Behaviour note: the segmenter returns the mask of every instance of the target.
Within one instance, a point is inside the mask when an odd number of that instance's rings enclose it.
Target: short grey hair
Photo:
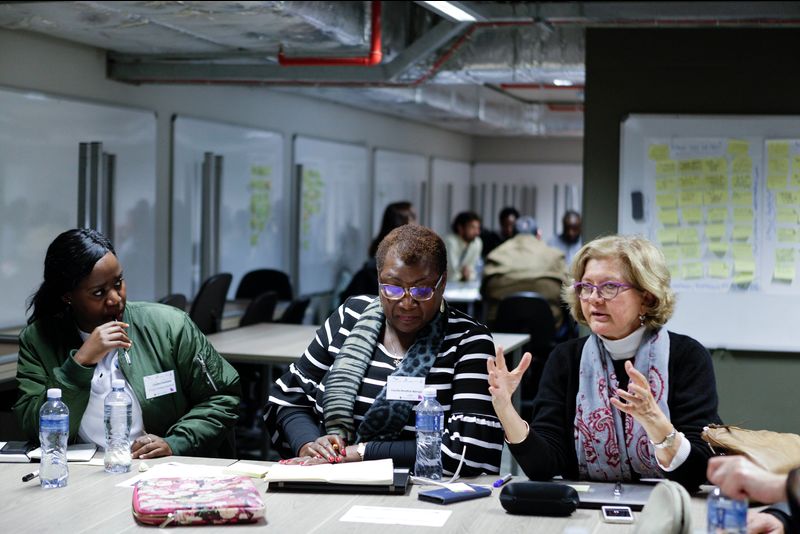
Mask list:
[[[538,231],[538,226],[537,222],[535,218],[531,216],[523,216],[516,219],[515,229],[518,234],[531,234],[535,235]]]

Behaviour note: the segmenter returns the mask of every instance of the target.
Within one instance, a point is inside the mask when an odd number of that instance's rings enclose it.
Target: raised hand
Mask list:
[[[511,405],[512,396],[530,365],[532,357],[528,351],[524,354],[518,366],[510,372],[505,361],[503,347],[496,347],[496,358],[487,360],[489,391],[492,397],[492,402],[496,409],[499,407],[507,407]]]

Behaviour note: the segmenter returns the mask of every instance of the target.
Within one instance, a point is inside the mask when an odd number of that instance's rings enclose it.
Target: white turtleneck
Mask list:
[[[604,346],[613,360],[626,360],[634,357],[642,341],[646,327],[642,326],[627,336],[617,340],[613,340],[600,336]],[[681,441],[678,450],[669,466],[662,465],[655,454],[654,456],[660,468],[667,472],[674,470],[685,462],[691,451],[691,447],[688,440],[681,434]]]

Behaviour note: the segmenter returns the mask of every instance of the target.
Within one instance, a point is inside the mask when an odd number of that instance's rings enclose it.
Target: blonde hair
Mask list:
[[[674,311],[675,295],[670,286],[671,277],[663,253],[651,242],[642,236],[612,235],[596,239],[584,245],[575,256],[571,265],[569,285],[565,285],[562,290],[562,296],[569,306],[571,314],[579,323],[588,324],[581,308],[580,301],[572,285],[582,279],[589,259],[619,259],[623,267],[625,277],[627,282],[651,295],[653,300],[645,299],[645,304],[649,306],[644,319],[645,326],[649,329],[661,327],[670,319]]]

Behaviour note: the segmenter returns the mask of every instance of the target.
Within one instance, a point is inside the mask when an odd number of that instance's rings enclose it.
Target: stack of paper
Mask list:
[[[271,466],[265,478],[269,482],[320,482],[333,484],[368,485],[392,485],[394,478],[393,464],[391,459],[378,460],[348,463],[312,465],[311,466],[278,464]]]

